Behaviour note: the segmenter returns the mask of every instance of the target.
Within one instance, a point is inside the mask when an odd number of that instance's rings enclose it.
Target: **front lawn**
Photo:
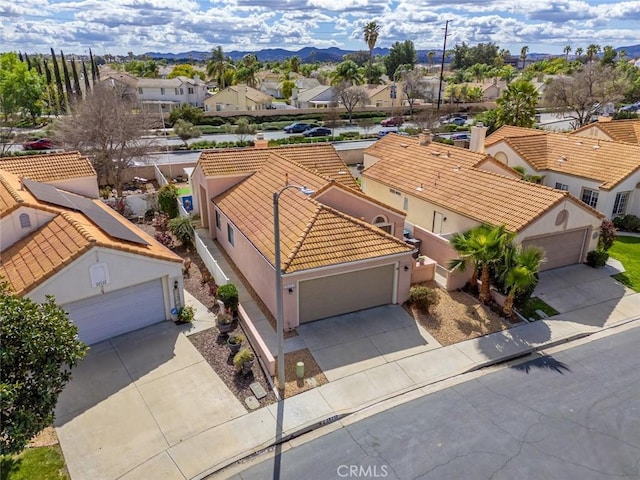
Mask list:
[[[609,255],[622,263],[626,271],[620,274],[614,275],[614,278],[635,291],[640,292],[640,238],[628,236],[618,236],[615,242],[609,251]]]
[[[60,480],[69,479],[65,466],[65,462],[59,445],[55,445],[33,448],[28,448],[18,455],[12,456],[0,456],[0,476],[1,480],[30,480],[34,479],[43,480]]]

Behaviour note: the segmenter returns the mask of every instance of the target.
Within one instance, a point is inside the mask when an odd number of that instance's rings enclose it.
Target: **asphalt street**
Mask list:
[[[571,479],[640,478],[640,329],[636,327],[589,343],[560,351],[550,356],[540,356],[425,396],[344,427],[255,464],[231,478],[240,479],[329,479],[352,478],[421,479]]]

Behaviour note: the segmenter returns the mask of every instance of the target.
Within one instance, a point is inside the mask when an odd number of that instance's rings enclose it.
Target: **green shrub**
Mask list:
[[[437,305],[439,299],[436,290],[434,289],[423,286],[413,286],[410,289],[409,299],[405,302],[409,306],[414,306],[423,313],[428,313],[431,306]]]
[[[183,322],[186,322],[191,323],[194,319],[195,314],[195,310],[194,307],[190,306],[185,306],[180,308],[178,315],[178,319]]]
[[[593,250],[588,252],[587,259],[586,263],[593,268],[598,268],[603,267],[606,263],[609,257],[608,253],[602,250]]]
[[[238,295],[238,291],[236,287],[233,283],[229,283],[224,285],[219,286],[216,293],[217,298],[223,302],[226,308],[232,312],[236,312],[238,307],[239,300]]]
[[[161,211],[167,214],[169,218],[173,218],[177,217],[178,213],[178,193],[177,189],[174,184],[169,183],[161,187],[158,193],[158,201]]]
[[[233,361],[236,368],[239,371],[243,370],[243,366],[245,362],[254,361],[255,357],[252,351],[247,348],[243,348],[234,356]]]
[[[232,324],[233,320],[232,316],[226,313],[218,313],[216,316],[216,325],[220,326],[221,325],[227,325]]]
[[[630,232],[640,232],[640,219],[638,216],[631,214],[626,215],[613,218],[613,223],[616,228],[623,231]]]
[[[187,217],[178,216],[178,217],[171,219],[168,224],[168,228],[171,233],[184,245],[191,245],[194,239],[195,233],[190,219]]]

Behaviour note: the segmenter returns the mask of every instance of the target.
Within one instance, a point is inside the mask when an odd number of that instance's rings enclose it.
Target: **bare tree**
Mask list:
[[[417,99],[423,99],[427,97],[427,90],[428,90],[425,78],[422,69],[414,69],[404,73],[403,78],[403,93],[408,102],[409,106],[410,115],[413,115],[414,104]]]
[[[344,81],[335,87],[335,92],[334,101],[344,106],[349,118],[349,123],[352,123],[352,115],[353,111],[358,105],[365,106],[369,98],[365,88],[361,86],[351,86],[350,82]]]
[[[412,120],[415,125],[420,131],[427,130],[434,130],[439,124],[439,119],[442,112],[430,107],[427,109],[423,109],[416,112]]]
[[[54,127],[54,137],[68,148],[76,149],[91,159],[98,175],[98,181],[101,186],[111,184],[115,186],[118,196],[122,195],[124,174],[134,163],[135,159],[143,159],[153,146],[152,142],[141,138],[147,130],[159,127],[159,120],[153,117],[140,107],[131,94],[125,88],[102,83],[95,85],[93,91],[84,102],[80,102],[75,105],[72,114],[56,123]]]
[[[579,71],[570,76],[562,76],[551,81],[544,93],[543,100],[544,104],[566,114],[574,120],[573,125],[575,129],[588,124],[591,118],[605,104],[623,99],[623,93],[627,88],[628,80],[623,76],[617,74],[613,68],[592,63],[588,63]]]

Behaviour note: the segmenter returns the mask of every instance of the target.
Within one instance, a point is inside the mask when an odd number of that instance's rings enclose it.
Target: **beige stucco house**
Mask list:
[[[449,261],[457,256],[447,243],[452,234],[465,231],[481,224],[504,225],[516,235],[515,241],[524,245],[538,245],[546,250],[546,260],[542,268],[547,269],[582,262],[588,252],[596,246],[602,215],[567,192],[520,180],[517,173],[491,156],[430,141],[430,136],[425,135],[415,138],[389,134],[365,151],[365,168],[361,177],[363,192],[375,199],[405,212],[408,228],[414,237],[422,241],[421,253],[435,260],[448,288],[458,288],[467,280],[445,270]]]
[[[183,305],[182,259],[97,199],[96,175],[88,160],[75,152],[30,157],[28,162],[21,158],[23,167],[12,159],[0,160],[0,277],[6,279],[14,292],[38,302],[45,301],[47,295],[53,295],[57,303],[67,311],[71,320],[79,326],[79,339],[91,344],[158,322],[172,318],[172,310]]]
[[[257,148],[203,152],[190,180],[197,193],[203,224],[228,254],[274,316],[276,309],[274,257],[273,194],[280,191],[287,183],[306,187],[316,192],[308,198],[296,189],[287,190],[280,197],[279,203],[283,281],[283,304],[285,329],[292,329],[302,323],[385,304],[405,302],[410,287],[413,248],[402,241],[403,213],[363,195],[354,179],[331,145],[321,144],[266,148],[266,144],[256,142]]]
[[[572,132],[571,134],[584,137],[588,137],[617,142],[640,144],[640,119],[614,120],[610,117],[599,117],[598,122],[591,123]]]
[[[238,84],[226,88],[208,97],[204,102],[205,112],[230,111],[251,111],[267,109],[271,108],[273,100],[272,96],[244,84]]]
[[[635,130],[640,123],[635,121],[613,121],[583,128],[577,133],[565,134],[515,127],[503,127],[487,138],[484,147],[486,152],[510,167],[521,166],[530,174],[541,176],[543,185],[570,193],[609,218],[626,214],[640,215],[640,144],[606,139],[613,137],[632,140]]]

